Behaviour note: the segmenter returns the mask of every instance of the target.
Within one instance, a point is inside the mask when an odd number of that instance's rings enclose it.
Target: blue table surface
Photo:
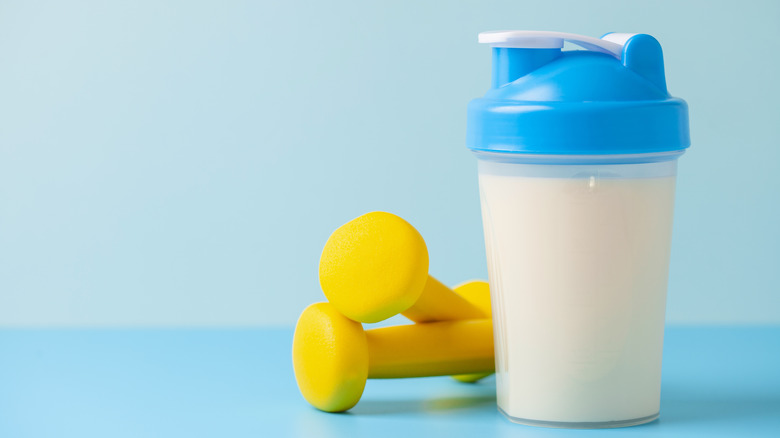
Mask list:
[[[0,329],[0,438],[51,437],[272,437],[280,436],[331,437],[358,436],[384,437],[443,436],[557,437],[561,436],[780,437],[780,327],[668,327],[665,340],[661,419],[645,425],[610,430],[569,430],[537,428],[510,423],[496,411],[494,379],[473,385],[458,383],[446,377],[393,380],[369,380],[362,401],[347,414],[328,414],[315,410],[304,401],[297,390],[291,364],[292,329],[228,329],[48,330]]]

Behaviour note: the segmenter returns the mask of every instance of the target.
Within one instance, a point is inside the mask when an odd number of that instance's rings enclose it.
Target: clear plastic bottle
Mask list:
[[[473,101],[469,109],[469,146],[477,155],[480,193],[493,308],[498,407],[511,421],[538,426],[584,428],[631,426],[654,420],[659,414],[662,347],[677,160],[688,145],[687,105],[667,94],[660,45],[649,35],[613,35],[602,40],[566,34],[516,31],[481,34],[481,40],[494,44],[494,86],[484,98]],[[564,39],[582,45],[590,50],[571,53],[560,51]]]

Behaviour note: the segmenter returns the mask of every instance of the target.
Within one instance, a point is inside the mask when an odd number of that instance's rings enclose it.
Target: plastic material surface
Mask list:
[[[486,318],[492,318],[492,312],[489,285],[487,281],[475,280],[463,283],[454,287],[453,291],[457,294],[465,299],[484,313]],[[456,380],[467,383],[474,383],[492,374],[492,373],[463,374],[451,376]]]
[[[446,321],[422,324],[413,324],[379,328],[366,331],[369,350],[369,378],[380,378],[419,377],[471,373],[492,372],[495,366],[494,359],[492,321],[489,318],[478,320]]]
[[[616,42],[608,38],[600,39],[576,34],[548,31],[487,31],[479,34],[478,39],[479,43],[489,43],[491,47],[514,48],[563,48],[564,41],[576,44],[586,49],[612,55],[619,59],[622,54],[622,42]]]
[[[622,34],[607,34],[606,40],[561,33],[516,31],[480,34],[480,41],[493,44],[493,74],[492,87],[482,98],[474,99],[468,106],[467,146],[474,151],[545,154],[635,154],[682,150],[690,146],[687,105],[683,100],[670,96],[667,90],[661,45],[650,35],[639,34],[624,38]],[[563,40],[574,42],[590,50],[562,51]]]
[[[300,391],[311,404],[319,409],[330,412],[344,411],[352,407],[359,401],[364,389],[369,370],[369,361],[367,339],[361,324],[344,317],[329,303],[316,303],[306,308],[299,319],[293,339],[293,366]]]
[[[724,328],[672,328],[666,330],[661,415],[659,420],[641,426],[603,431],[579,431],[537,428],[509,423],[496,409],[494,382],[492,378],[474,385],[461,384],[447,377],[370,381],[361,402],[347,414],[329,414],[314,409],[299,395],[290,362],[292,329],[34,330],[0,330],[0,436],[18,438],[55,437],[59,438],[216,437],[246,438],[273,437],[430,437],[598,437],[776,437],[780,425],[780,327]]]
[[[592,164],[546,165],[479,160],[479,181],[495,329],[498,406],[516,421],[562,427],[614,427],[652,420],[659,410],[663,332],[674,198],[676,159],[642,164]]]
[[[428,265],[428,252],[423,238],[408,222],[393,214],[382,212],[372,212],[351,220],[334,231],[326,243],[320,259],[319,276],[321,287],[329,301],[344,315],[356,321],[372,323],[384,320],[409,308],[417,301],[427,281]]]
[[[328,300],[344,315],[356,321],[370,323],[382,321],[400,313],[415,322],[484,318],[484,313],[428,274],[428,251],[422,237],[409,223],[394,214],[383,212],[372,212],[360,216],[343,225],[333,232],[326,243],[320,259],[319,271],[320,285]]]
[[[292,361],[300,392],[312,405],[325,412],[340,412],[350,409],[360,400],[367,378],[392,378],[434,376],[467,373],[490,373],[495,369],[492,324],[490,319],[447,321],[386,327],[364,331],[362,325],[344,316],[330,303],[316,303],[307,307],[299,318],[294,335]]]
[[[490,291],[488,281],[474,280],[459,284],[453,288],[456,293],[481,310],[486,318],[490,318],[492,315],[492,310],[490,298]]]

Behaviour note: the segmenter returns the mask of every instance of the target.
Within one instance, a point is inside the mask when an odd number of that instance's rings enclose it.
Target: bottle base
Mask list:
[[[553,428],[584,429],[593,429],[610,428],[629,427],[644,424],[655,420],[659,418],[659,413],[643,417],[631,419],[614,421],[590,422],[565,422],[537,420],[514,417],[508,414],[502,409],[498,407],[499,412],[512,422],[530,426]]]

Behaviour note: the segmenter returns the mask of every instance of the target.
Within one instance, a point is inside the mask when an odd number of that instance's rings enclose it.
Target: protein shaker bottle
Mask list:
[[[686,102],[667,94],[662,49],[651,35],[610,33],[600,39],[556,32],[500,31],[479,34],[479,42],[491,44],[493,53],[492,87],[483,97],[473,100],[468,107],[468,147],[476,154],[493,311],[496,358],[498,407],[511,421],[538,426],[582,428],[620,427],[650,422],[659,416],[662,347],[677,159],[690,144]],[[586,50],[562,51],[565,40]]]

